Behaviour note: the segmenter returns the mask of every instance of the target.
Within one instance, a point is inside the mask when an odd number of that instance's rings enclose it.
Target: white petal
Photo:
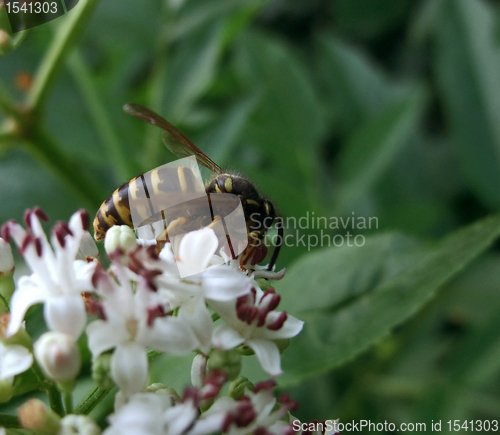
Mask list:
[[[227,416],[227,413],[213,414],[207,415],[204,412],[196,422],[192,429],[187,433],[190,435],[203,435],[215,433],[220,433],[222,429],[222,426]]]
[[[4,350],[0,359],[0,379],[12,377],[25,371],[30,368],[33,362],[33,356],[26,347],[18,345],[13,345],[5,346],[0,343],[0,346],[4,347]]]
[[[245,342],[255,353],[262,367],[266,372],[272,376],[278,376],[282,373],[280,365],[280,355],[279,350],[276,344],[270,340],[262,339],[252,339]]]
[[[218,325],[214,330],[212,336],[212,342],[216,348],[225,350],[234,348],[238,346],[244,342],[244,338],[235,330],[227,325],[223,324],[224,325]]]
[[[74,260],[73,263],[73,269],[75,277],[75,288],[71,289],[76,293],[80,293],[86,291],[93,291],[92,281],[92,277],[94,273],[97,263],[93,262],[89,263],[81,260]]]
[[[246,276],[241,272],[229,266],[222,266],[207,270],[207,271],[201,275],[203,289],[206,298],[211,300],[224,301],[235,299],[250,292],[254,282],[252,278]]]
[[[198,346],[201,351],[205,353],[209,352],[211,343],[212,327],[213,322],[210,314],[202,298],[198,297],[182,305],[179,311],[179,318],[184,320],[192,329],[198,340]]]
[[[182,239],[180,243],[178,256],[181,260],[177,262],[181,277],[185,277],[205,271],[218,246],[218,240],[213,230],[209,228],[203,228],[203,229],[186,234]]]
[[[93,356],[96,357],[102,353],[117,346],[119,344],[125,342],[128,336],[124,328],[119,328],[115,325],[102,320],[95,320],[87,326],[86,332],[88,337],[88,346],[91,351]]]
[[[100,255],[96,244],[93,238],[88,231],[83,233],[80,243],[77,256],[76,257],[77,259],[86,260],[87,256],[96,258]]]
[[[161,424],[162,413],[168,408],[170,399],[167,395],[147,393],[140,393],[134,395],[128,399],[128,402],[119,407],[115,405],[116,413],[107,418],[111,424],[102,435],[155,435],[153,434],[163,435]],[[117,395],[123,395],[119,391]]]
[[[262,332],[262,336],[267,338],[274,339],[278,339],[291,338],[297,335],[303,328],[304,322],[290,315],[288,315],[287,319],[279,330],[272,331],[264,327],[263,328],[259,328],[259,332]],[[274,312],[267,315],[274,314],[279,315],[279,312]],[[265,323],[272,323],[272,320],[271,321]],[[271,317],[277,317],[276,315]]]
[[[30,277],[24,276],[19,279],[17,290],[13,294],[11,301],[11,312],[10,321],[8,326],[6,335],[10,336],[16,333],[20,328],[27,310],[31,306],[42,302],[46,299],[47,295],[44,288],[41,287],[33,276]]]
[[[208,300],[208,301],[211,308],[227,323],[231,325],[238,325],[242,323],[240,319],[237,317],[236,306],[236,300],[222,301]]]
[[[168,429],[167,431],[168,435],[181,435],[185,433],[187,429],[191,426],[194,420],[196,419],[198,411],[197,410],[190,401],[185,403],[177,405],[166,410],[164,414],[164,421],[168,424]]]
[[[220,432],[225,419],[228,413],[233,410],[238,406],[238,402],[237,402],[228,396],[220,396],[206,412],[202,413],[200,417],[192,429],[189,431],[189,435],[202,435],[216,433]]]
[[[73,260],[76,258],[82,239],[84,232],[82,224],[82,215],[81,211],[76,211],[71,217],[68,223],[69,228],[72,232],[72,236],[68,235],[65,238],[65,250],[67,255]]]
[[[80,336],[84,329],[86,321],[86,314],[83,300],[80,295],[71,295],[66,296],[52,297],[46,301],[44,308],[44,315],[49,329],[65,333],[77,339]]]
[[[127,397],[142,390],[146,384],[148,376],[148,365],[146,352],[144,348],[136,343],[132,342],[118,346],[114,352],[111,361],[111,375],[113,379]]]
[[[137,340],[145,345],[153,348],[159,351],[167,352],[174,355],[184,355],[195,349],[198,345],[198,341],[187,323],[178,318],[168,317],[163,317],[155,319],[153,326],[141,331],[141,337]]]

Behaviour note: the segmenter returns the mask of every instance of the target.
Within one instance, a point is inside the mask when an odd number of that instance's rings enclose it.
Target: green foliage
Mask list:
[[[328,252],[313,254],[293,267],[289,275],[290,282],[286,287],[295,301],[301,301],[301,294],[308,293],[313,289],[318,288],[315,301],[292,311],[309,319],[302,334],[293,342],[284,366],[283,384],[297,382],[309,376],[319,374],[351,358],[372,343],[387,335],[390,329],[414,314],[443,284],[458,273],[490,245],[500,234],[500,217],[483,220],[448,237],[435,247],[424,253],[411,251],[407,248],[398,252],[399,240],[394,236],[380,237],[356,251],[356,255],[344,256],[341,261],[335,261],[336,252],[332,255]],[[341,280],[341,289],[332,295],[339,283],[331,284],[331,276],[324,272],[331,272],[331,263],[339,267],[334,280]],[[369,272],[364,269],[367,256],[379,259],[379,264],[372,264]],[[314,359],[303,359],[304,354],[315,355]],[[303,278],[313,276],[309,282]],[[316,310],[312,316],[308,310]],[[347,259],[347,266],[342,265]]]
[[[307,321],[304,331],[283,354],[284,377],[279,382],[292,388],[292,398],[302,403],[297,415],[302,419],[348,418],[401,422],[459,418],[498,418],[500,377],[498,328],[500,265],[497,246],[484,254],[500,233],[499,218],[480,219],[500,211],[500,59],[498,6],[485,0],[341,0],[335,1],[213,0],[82,0],[66,17],[15,36],[7,29],[8,40],[0,55],[0,223],[12,218],[20,220],[25,209],[39,204],[53,220],[66,219],[76,208],[87,207],[92,214],[116,187],[136,175],[175,158],[164,149],[157,130],[122,113],[122,106],[131,101],[153,108],[174,123],[217,163],[248,176],[284,217],[376,217],[376,227],[289,226],[285,231],[295,242],[300,235],[332,238],[350,233],[367,237],[363,247],[309,247],[296,243],[282,248],[277,267],[288,267],[286,277],[276,284],[285,310]],[[154,361],[152,379],[179,388],[185,383],[185,361],[162,355]],[[41,314],[35,309],[29,313],[29,328],[40,329]],[[91,409],[104,390],[95,390],[84,406]],[[252,372],[251,356],[242,358],[246,371]],[[9,25],[0,9],[0,29]],[[22,85],[27,76],[33,79],[31,86]],[[89,382],[78,390],[92,389]]]

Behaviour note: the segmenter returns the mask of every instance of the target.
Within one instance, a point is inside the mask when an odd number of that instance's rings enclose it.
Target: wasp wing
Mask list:
[[[213,172],[220,174],[225,172],[207,156],[180,131],[166,120],[154,112],[142,106],[135,104],[126,104],[123,109],[126,113],[143,120],[164,130],[163,136],[163,140],[166,146],[171,152],[180,157],[195,156],[199,164],[204,166]]]

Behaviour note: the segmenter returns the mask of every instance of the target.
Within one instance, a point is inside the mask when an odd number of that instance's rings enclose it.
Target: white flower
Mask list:
[[[159,393],[140,393],[134,395],[129,399],[128,403],[123,406],[114,414],[109,417],[110,425],[102,435],[181,435],[189,433],[189,429],[198,416],[198,409],[195,402],[196,398],[191,395],[184,399],[182,403],[173,406],[170,395]]]
[[[97,285],[100,294],[103,298],[102,310],[105,319],[92,322],[87,328],[89,346],[94,358],[108,350],[115,349],[111,361],[111,375],[113,379],[122,390],[127,397],[142,390],[146,384],[148,373],[148,365],[146,351],[147,347],[177,355],[187,354],[198,346],[198,342],[192,332],[189,324],[179,318],[166,315],[156,292],[149,290],[147,279],[140,279],[136,290],[132,284],[125,268],[121,263],[121,258],[116,258],[112,270],[118,281],[113,280],[109,275],[100,269],[97,270],[93,280]]]
[[[26,312],[30,306],[39,303],[44,303],[44,316],[49,329],[67,333],[75,338],[79,337],[85,326],[86,318],[84,302],[80,296],[81,292],[92,290],[91,277],[95,266],[94,262],[88,263],[75,259],[78,254],[80,243],[84,234],[87,230],[89,221],[88,216],[84,211],[77,212],[71,218],[68,225],[61,223],[54,225],[50,245],[41,225],[40,219],[47,220],[46,215],[39,208],[26,212],[25,219],[29,230],[27,231],[15,222],[9,222],[2,228],[2,233],[11,236],[20,249],[27,264],[34,274],[21,277],[11,300],[11,319],[7,331],[8,336],[12,335],[17,332],[23,321]]]
[[[90,418],[86,416],[82,415],[77,415],[71,414],[65,416],[60,423],[60,428],[57,435],[99,435],[101,431],[98,425]]]
[[[225,396],[221,397],[215,401],[208,411],[202,414],[191,431],[189,435],[201,435],[209,427],[213,433],[217,431],[230,435],[244,435],[253,434],[260,430],[263,434],[283,435],[291,433],[290,424],[280,420],[291,410],[296,407],[296,402],[291,402],[285,394],[279,403],[271,392],[276,384],[272,381],[268,381],[257,384],[253,392],[247,390],[245,395],[238,400]]]
[[[174,249],[174,254],[177,254],[175,259],[180,273],[180,277],[183,278],[206,271],[211,266],[221,265],[224,261],[221,257],[213,258],[219,244],[218,238],[212,229],[207,227],[199,230],[190,232],[181,238],[178,249]]]
[[[278,346],[271,340],[291,338],[298,334],[302,330],[303,322],[289,315],[285,312],[278,312],[274,311],[280,300],[280,296],[271,289],[264,293],[260,288],[254,288],[251,294],[239,298],[236,304],[229,302],[212,302],[211,305],[225,322],[214,329],[212,340],[215,347],[224,350],[231,349],[243,344],[249,346],[255,353],[263,369],[272,376],[277,376],[281,374],[280,361],[280,354]]]
[[[192,272],[196,270],[205,270],[185,278],[180,277],[177,266],[170,244],[166,244],[158,258],[150,251],[139,249],[132,253],[130,267],[135,271],[144,275],[150,274],[153,278],[152,283],[162,299],[164,305],[172,309],[179,309],[179,317],[183,319],[190,324],[199,341],[199,347],[205,354],[210,350],[212,330],[212,319],[206,305],[210,305],[214,301],[230,301],[235,302],[238,297],[249,293],[253,286],[257,285],[253,278],[242,272],[235,263],[228,265],[219,263],[223,260],[214,254],[218,244],[217,237],[212,229],[205,228],[185,234],[180,242],[178,252],[182,259],[183,267]],[[144,253],[149,252],[149,257]]]
[[[33,362],[33,356],[26,347],[18,345],[5,345],[0,341],[0,380],[5,380],[11,384],[14,378],[14,377],[30,368]]]

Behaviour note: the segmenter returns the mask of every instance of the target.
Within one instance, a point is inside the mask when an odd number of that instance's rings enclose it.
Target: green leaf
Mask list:
[[[260,96],[259,100],[249,122],[245,125],[244,136],[245,145],[235,156],[237,166],[249,175],[261,189],[261,194],[272,199],[280,199],[276,206],[283,215],[304,215],[307,210],[317,209],[324,204],[324,198],[318,201],[318,187],[322,181],[319,176],[318,166],[320,145],[324,127],[324,114],[308,71],[289,46],[265,34],[248,31],[241,39],[235,50],[235,67],[238,78],[246,87],[248,94]]]
[[[258,99],[254,97],[250,97],[239,100],[229,107],[221,116],[217,124],[208,132],[204,138],[200,139],[200,143],[207,143],[206,151],[214,161],[222,163],[228,156],[234,148],[241,136],[243,129],[255,107]]]
[[[202,0],[192,0],[185,3],[179,11],[178,16],[173,25],[172,32],[172,39],[174,40],[182,38],[209,22],[245,9],[256,9],[261,8],[265,4],[267,0],[261,0],[257,1],[253,0],[213,0],[209,2]]]
[[[332,108],[342,130],[348,130],[363,121],[369,116],[374,114],[387,107],[392,101],[396,93],[396,87],[390,83],[382,70],[370,59],[358,50],[328,35],[321,35],[318,40],[318,55],[320,70],[326,90],[324,97],[328,106]]]
[[[288,170],[295,169],[310,176],[315,170],[312,151],[317,148],[324,124],[323,114],[311,80],[306,70],[289,47],[263,34],[249,32],[238,47],[238,67],[241,78],[255,91],[261,91],[262,96],[253,118],[253,122],[248,129],[249,139],[256,144],[268,156],[277,160],[283,165],[288,165]]]
[[[379,116],[368,121],[352,134],[340,159],[339,164],[341,175],[344,183],[337,195],[334,215],[341,215],[349,211],[363,195],[369,193],[380,178],[392,163],[400,149],[405,146],[414,134],[426,103],[426,91],[418,87],[409,97],[393,105]]]
[[[223,33],[223,29],[220,22],[215,22],[192,35],[190,39],[185,41],[181,48],[173,55],[167,79],[165,95],[165,115],[174,122],[185,117],[195,100],[206,90],[213,80],[221,51]]]
[[[293,264],[283,280],[276,283],[276,289],[285,296],[279,309],[285,309],[292,314],[299,313],[303,319],[305,314],[309,317],[319,311],[323,312],[330,312],[336,307],[373,289],[390,278],[408,267],[420,253],[415,241],[400,233],[388,233],[366,238],[366,242],[362,247],[353,246],[352,238],[349,246],[345,243],[342,247],[321,249],[303,257],[297,262]],[[314,297],[304,298],[307,289],[312,289]]]
[[[304,330],[293,340],[291,345],[284,355],[283,362],[284,375],[280,380],[281,385],[293,384],[305,379],[325,372],[358,354],[389,333],[391,329],[411,316],[425,304],[444,283],[456,275],[491,244],[500,234],[500,216],[494,216],[475,223],[447,237],[433,249],[423,260],[415,262],[413,266],[348,304],[333,313],[324,314],[305,324]],[[331,259],[326,255],[324,261],[320,258],[309,268],[308,275],[325,274],[324,270],[332,268]],[[315,297],[310,288],[301,286],[302,291],[311,299]],[[336,280],[334,275],[315,285],[329,286],[331,280]],[[292,279],[287,282],[292,289],[295,283]],[[385,255],[382,248],[378,255]],[[304,359],[304,355],[315,356]]]
[[[407,0],[394,1],[390,0],[380,0],[376,1],[368,0],[338,0],[331,3],[332,7],[332,16],[337,29],[352,36],[364,38],[375,38],[394,30],[404,20],[409,8],[414,3]]]
[[[444,6],[446,13],[442,14],[437,31],[435,58],[435,68],[446,117],[457,145],[461,162],[472,187],[480,198],[488,205],[496,208],[500,206],[500,129],[500,51],[494,39],[494,10],[484,2],[473,0],[446,0]]]

